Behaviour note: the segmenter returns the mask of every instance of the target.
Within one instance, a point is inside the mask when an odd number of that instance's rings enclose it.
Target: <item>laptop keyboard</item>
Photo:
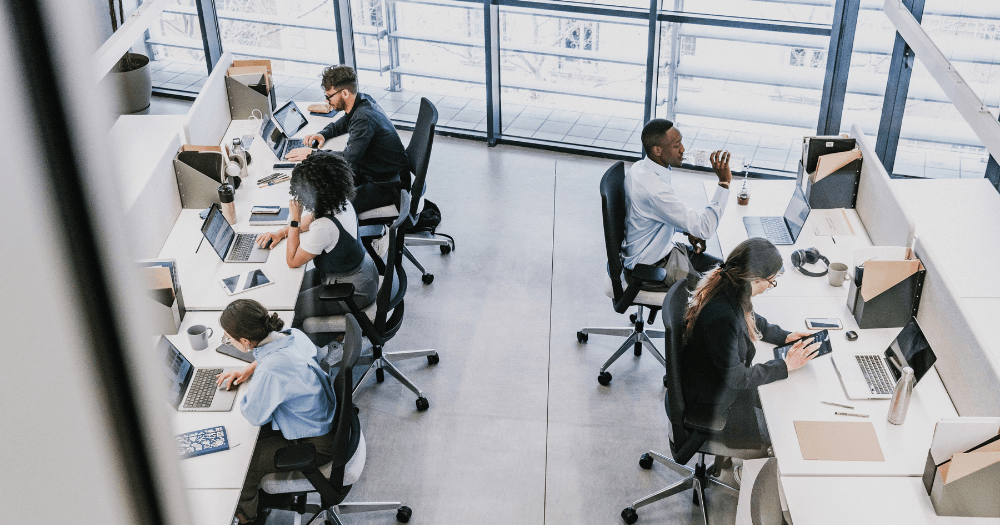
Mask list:
[[[195,374],[190,384],[187,397],[184,403],[184,408],[207,408],[211,406],[215,395],[218,389],[216,382],[217,376],[222,373],[223,369],[198,369]]]
[[[304,142],[300,139],[291,139],[288,141],[288,145],[286,149],[286,153],[294,149],[304,147]]]
[[[774,242],[780,242],[791,243],[792,241],[789,235],[785,224],[783,218],[779,217],[761,217],[760,221],[765,233],[766,238]]]
[[[856,358],[867,383],[872,394],[891,394],[894,390],[894,382],[889,375],[886,370],[883,359],[877,355],[857,355]]]
[[[257,234],[238,234],[232,251],[229,258],[232,261],[249,261],[251,251],[252,251]]]

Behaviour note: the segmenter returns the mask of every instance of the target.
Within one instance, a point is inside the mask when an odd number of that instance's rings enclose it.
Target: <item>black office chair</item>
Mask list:
[[[358,322],[364,334],[373,346],[371,355],[360,356],[356,365],[370,366],[355,387],[355,394],[368,377],[374,372],[377,382],[383,382],[385,370],[417,395],[416,408],[421,411],[429,408],[429,402],[421,390],[396,368],[392,362],[426,356],[429,364],[439,363],[439,356],[435,350],[414,350],[383,353],[384,346],[397,332],[402,325],[404,310],[404,298],[407,288],[407,277],[402,264],[402,239],[399,234],[400,227],[406,219],[409,206],[409,193],[402,191],[401,196],[403,210],[388,228],[388,258],[384,263],[387,269],[382,277],[375,303],[374,319],[368,316],[356,303],[353,297],[354,286],[349,283],[316,286],[300,292],[297,302],[301,311],[297,311],[291,326],[302,329],[317,345],[329,340],[329,335],[344,330],[344,314],[325,315],[323,305],[338,302],[345,304]]]
[[[409,171],[415,179],[405,181],[404,187],[411,192],[411,199],[408,211],[409,214],[403,228],[404,232],[416,224],[419,205],[423,194],[438,114],[436,107],[427,98],[421,98],[420,108],[410,141],[406,148]],[[447,254],[455,248],[454,240],[450,236],[433,232],[410,233],[406,232],[403,244],[403,254],[421,273],[422,282],[429,285],[433,280],[433,274],[428,273],[406,246],[418,246],[435,245],[440,246],[441,254]],[[399,208],[392,206],[385,206],[359,214],[359,222],[362,227],[391,223],[399,213]],[[377,251],[370,242],[376,235],[365,230],[363,237],[367,240],[366,247],[374,258]]]
[[[434,231],[420,232],[411,231],[418,218],[418,210],[426,185],[426,178],[438,114],[436,107],[427,98],[422,98],[418,115],[410,141],[406,149],[410,171],[414,177],[411,194],[410,214],[404,228],[406,232],[403,250],[405,256],[422,274],[422,282],[429,285],[433,280],[433,274],[429,274],[406,246],[439,246],[442,254],[450,253],[455,247],[454,240],[451,236]]]
[[[638,306],[637,312],[630,315],[631,328],[613,327],[609,328],[587,327],[577,332],[578,343],[587,343],[590,334],[626,336],[626,340],[612,356],[601,367],[598,378],[600,385],[608,386],[613,376],[606,370],[630,348],[634,348],[634,355],[640,356],[644,345],[661,364],[665,364],[664,358],[648,337],[664,337],[664,331],[644,328],[646,324],[652,324],[665,296],[666,292],[652,292],[640,290],[643,284],[662,282],[666,276],[665,269],[640,263],[632,271],[633,283],[623,288],[621,248],[624,239],[627,207],[624,190],[625,164],[620,161],[609,168],[602,178],[600,185],[604,231],[610,286],[609,294],[616,312],[624,313],[633,306]],[[644,307],[650,310],[648,322],[643,319]]]
[[[279,472],[264,477],[261,483],[260,503],[262,508],[296,511],[295,524],[300,525],[306,512],[314,514],[305,522],[309,525],[325,512],[324,524],[329,525],[342,525],[340,514],[389,510],[397,510],[396,519],[404,523],[409,521],[413,511],[397,502],[357,503],[342,503],[362,473],[366,457],[366,445],[357,412],[352,402],[352,364],[357,361],[362,345],[362,330],[353,315],[347,315],[342,366],[333,380],[333,388],[338,401],[333,421],[336,426],[332,456],[317,453],[313,443],[299,443],[279,449],[275,456],[275,466]],[[307,494],[316,492],[320,495],[321,505],[307,504]]]
[[[642,469],[651,469],[654,459],[686,478],[635,502],[620,513],[626,524],[634,524],[638,519],[636,509],[690,489],[694,489],[694,503],[700,506],[700,513],[706,525],[708,524],[706,507],[705,490],[710,485],[734,496],[738,496],[739,490],[723,483],[709,474],[719,475],[715,465],[705,466],[705,455],[715,455],[718,462],[722,458],[756,459],[767,456],[767,448],[755,449],[734,449],[713,438],[723,430],[726,424],[726,414],[719,414],[712,410],[699,410],[699,406],[686,404],[681,390],[681,356],[683,340],[684,320],[689,294],[684,280],[674,284],[668,292],[662,305],[664,326],[666,330],[666,376],[667,390],[664,404],[668,417],[671,458],[654,451],[643,454],[638,463]],[[701,454],[694,469],[685,466],[695,454]]]

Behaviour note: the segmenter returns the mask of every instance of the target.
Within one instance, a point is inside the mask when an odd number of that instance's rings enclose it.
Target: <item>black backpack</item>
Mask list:
[[[436,232],[436,228],[440,225],[442,219],[439,207],[431,201],[424,199],[424,204],[422,210],[417,217],[416,223],[411,227],[407,229],[408,232],[415,233],[426,232],[448,238],[454,247],[455,242],[454,238],[446,234]]]

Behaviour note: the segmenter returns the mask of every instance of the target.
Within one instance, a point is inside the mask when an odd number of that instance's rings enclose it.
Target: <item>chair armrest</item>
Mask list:
[[[708,434],[716,434],[721,432],[726,425],[727,421],[726,413],[716,413],[716,411],[711,409],[701,409],[697,406],[688,406],[685,411],[684,420],[684,426],[696,432]]]
[[[312,443],[300,443],[284,447],[276,451],[274,458],[274,465],[276,470],[280,472],[295,471],[300,471],[304,469],[316,467],[315,462],[317,458],[315,447]]]
[[[324,285],[320,291],[319,296],[319,301],[346,301],[352,297],[354,292],[354,285],[350,283],[335,283],[337,284]]]
[[[663,282],[666,277],[666,270],[656,266],[639,263],[631,271],[631,279],[645,283],[650,283]]]
[[[383,236],[387,233],[388,225],[384,224],[377,224],[373,225],[365,225],[359,226],[359,237],[364,238],[378,238]]]

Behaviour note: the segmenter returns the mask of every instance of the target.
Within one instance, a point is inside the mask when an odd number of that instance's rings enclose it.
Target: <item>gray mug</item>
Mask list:
[[[844,282],[850,280],[850,277],[847,273],[848,268],[846,264],[837,262],[829,264],[828,277],[830,286],[839,287],[843,286]]]
[[[207,348],[209,344],[209,339],[213,334],[214,332],[212,328],[201,325],[192,325],[187,331],[191,347],[195,350],[202,350]]]

